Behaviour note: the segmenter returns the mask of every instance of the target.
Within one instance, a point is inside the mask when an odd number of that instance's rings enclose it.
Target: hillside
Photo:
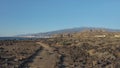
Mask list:
[[[91,33],[92,32],[80,32],[84,35],[82,36],[80,35],[82,37],[66,37],[48,38],[41,38],[34,40],[1,40],[0,43],[0,68],[120,68],[120,36],[118,37],[91,37]],[[108,35],[113,33],[115,32],[105,32],[107,36]],[[85,39],[85,37],[87,33],[90,37],[91,38],[87,37]],[[92,34],[96,34],[96,32],[93,32]],[[73,34],[73,36],[76,36],[76,34]],[[79,33],[77,34],[79,35]]]
[[[111,32],[120,32],[120,30],[118,29],[113,29],[101,28],[87,27],[83,27],[79,28],[75,28],[65,29],[53,31],[41,33],[29,34],[17,35],[17,37],[28,37],[32,38],[30,37],[34,38],[32,37],[37,38],[48,38],[52,36],[53,35],[58,34],[69,33],[73,33],[85,31],[89,31],[93,30],[91,31],[97,30]]]

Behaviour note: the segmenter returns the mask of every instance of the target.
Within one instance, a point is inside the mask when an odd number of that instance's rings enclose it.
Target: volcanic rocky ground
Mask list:
[[[50,38],[48,39],[27,40],[21,41],[17,40],[8,40],[0,41],[0,68],[120,68],[120,38]]]

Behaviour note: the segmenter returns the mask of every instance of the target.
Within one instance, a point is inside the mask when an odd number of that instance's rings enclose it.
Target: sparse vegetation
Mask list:
[[[32,64],[33,66],[33,68],[37,67],[38,64],[38,67],[42,67],[47,68],[47,66],[52,66],[49,68],[119,68],[120,66],[120,40],[119,38],[103,37],[105,38],[97,37],[99,38],[93,37],[83,37],[85,36],[80,37],[76,37],[75,38],[76,34],[72,34],[72,37],[57,37],[44,39],[30,40],[19,41],[15,40],[8,40],[0,41],[0,68],[19,68],[19,66],[23,68],[28,67],[26,68],[30,68]],[[40,42],[45,44],[38,44],[35,42]],[[21,63],[25,64],[22,67]],[[25,61],[27,63],[22,63]],[[41,48],[41,51],[38,49]],[[110,34],[105,33],[108,35]],[[32,56],[32,58],[29,57]],[[78,36],[78,33],[77,35]]]

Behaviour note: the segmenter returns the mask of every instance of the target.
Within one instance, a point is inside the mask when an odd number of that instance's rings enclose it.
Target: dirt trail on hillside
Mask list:
[[[44,48],[44,49],[50,51],[48,52],[53,52],[52,46],[51,48],[49,45],[39,42],[35,42],[40,45]]]
[[[56,68],[57,60],[58,59],[57,54],[54,53],[52,48],[49,46],[43,43],[39,42],[36,43],[40,45],[43,47],[43,50],[40,52],[38,54],[33,60],[32,62],[28,64],[29,68]]]

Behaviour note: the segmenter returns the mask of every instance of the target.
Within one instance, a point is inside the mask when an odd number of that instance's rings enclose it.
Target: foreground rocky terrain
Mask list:
[[[39,50],[42,48],[43,47],[41,47],[32,41],[27,40],[25,41],[8,40],[5,40],[3,41],[4,40],[0,41],[0,68],[17,68],[23,66],[22,64],[27,62],[28,60],[26,59],[30,59],[32,56],[33,55]]]
[[[56,53],[60,56],[58,56],[60,60],[59,59],[57,63],[56,61],[57,67],[55,67],[55,68],[59,67],[57,68],[119,68],[120,66],[120,39],[118,38],[111,38],[113,39],[107,38],[93,38],[87,39],[89,38],[83,39],[73,39],[75,38],[67,39],[65,38],[61,39],[55,38],[57,39],[50,39],[46,42],[47,41],[43,41],[45,44],[45,42],[49,44],[50,46],[54,48],[54,53]],[[53,43],[51,45],[51,42],[55,42]],[[54,46],[55,45],[57,46]]]
[[[0,68],[120,68],[120,39],[119,37],[115,38],[117,37],[57,37],[53,38],[42,39],[30,40],[26,40],[22,41],[16,40],[8,40],[0,41]]]

